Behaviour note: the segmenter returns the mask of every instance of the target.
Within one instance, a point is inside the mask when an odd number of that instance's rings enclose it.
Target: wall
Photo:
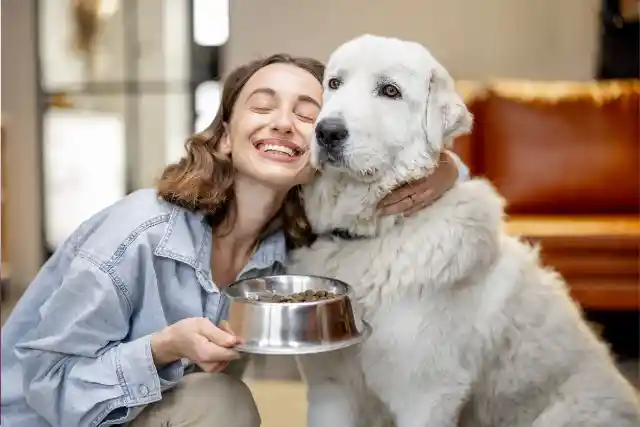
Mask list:
[[[11,269],[12,282],[19,288],[24,287],[36,273],[42,261],[41,213],[39,155],[37,140],[36,77],[34,26],[33,18],[34,14],[35,0],[2,0],[2,17],[1,21],[2,89],[1,96],[2,120],[6,127],[6,138],[3,142],[3,153],[6,157],[4,176],[6,180],[3,185],[6,204],[4,218],[6,234],[4,240]]]
[[[346,40],[363,33],[371,33],[411,39],[425,44],[457,79],[484,79],[494,77],[517,77],[535,79],[555,79],[588,80],[594,75],[597,52],[597,16],[599,9],[599,0],[379,0],[327,0],[310,2],[234,0],[230,2],[231,25],[229,42],[225,47],[226,70],[256,57],[278,51],[311,56],[325,60],[333,49]]]

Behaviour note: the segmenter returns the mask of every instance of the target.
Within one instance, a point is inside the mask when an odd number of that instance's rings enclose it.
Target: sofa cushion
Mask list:
[[[505,82],[490,85],[488,98],[483,102],[481,120],[477,121],[474,136],[478,133],[483,147],[482,171],[495,185],[508,202],[508,211],[514,213],[545,214],[613,214],[636,213],[640,211],[640,109],[640,81],[587,83]]]

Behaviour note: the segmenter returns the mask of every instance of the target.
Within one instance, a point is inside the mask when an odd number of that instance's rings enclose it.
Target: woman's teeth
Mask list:
[[[291,157],[297,156],[297,153],[292,149],[284,146],[278,145],[266,144],[262,144],[260,148],[261,151],[266,152],[270,151],[274,151],[286,154]]]

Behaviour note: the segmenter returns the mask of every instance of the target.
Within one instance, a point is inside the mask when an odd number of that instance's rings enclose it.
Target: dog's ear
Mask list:
[[[455,89],[452,78],[444,71],[433,69],[429,80],[425,115],[423,121],[423,127],[430,149],[438,152],[450,146],[456,136],[471,132],[473,118],[461,97]]]

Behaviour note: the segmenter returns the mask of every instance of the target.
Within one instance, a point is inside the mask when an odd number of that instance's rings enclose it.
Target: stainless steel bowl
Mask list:
[[[231,329],[243,340],[243,344],[237,346],[237,350],[248,353],[276,355],[292,355],[314,353],[336,350],[362,342],[370,335],[371,327],[356,316],[351,303],[353,294],[351,288],[343,282],[325,277],[297,275],[277,275],[241,280],[222,290],[220,305],[216,321],[227,320]],[[257,301],[258,296],[274,294],[285,295],[306,291],[307,290],[324,290],[333,292],[337,296],[330,299],[309,302],[287,303]]]

